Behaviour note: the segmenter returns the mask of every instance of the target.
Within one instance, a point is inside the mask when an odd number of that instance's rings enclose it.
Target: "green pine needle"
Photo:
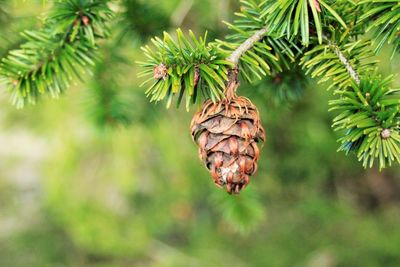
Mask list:
[[[90,73],[98,57],[97,52],[97,40],[108,36],[108,24],[113,14],[107,5],[107,1],[90,1],[68,0],[60,2],[55,2],[52,10],[46,19],[43,28],[39,30],[24,31],[23,36],[26,41],[19,49],[11,51],[7,57],[2,59],[0,67],[0,76],[12,95],[12,101],[19,109],[27,103],[34,104],[41,95],[48,94],[56,98],[69,86],[73,78],[83,79],[84,74]]]
[[[165,31],[163,39],[156,37],[152,39],[154,48],[147,46],[141,47],[148,60],[144,62],[138,62],[145,70],[138,75],[149,78],[142,84],[152,83],[145,93],[151,100],[156,102],[167,99],[167,107],[171,106],[172,98],[177,97],[177,106],[179,106],[185,95],[186,109],[189,109],[190,105],[197,102],[202,98],[210,98],[214,101],[221,99],[224,95],[225,83],[228,79],[228,70],[232,67],[232,63],[226,60],[227,54],[223,52],[214,45],[206,42],[206,33],[204,37],[196,38],[193,32],[189,31],[189,38],[184,35],[182,31],[178,28],[176,41]],[[154,71],[157,67],[161,71],[165,67],[165,75],[162,77],[156,77]]]
[[[339,139],[340,144],[339,151],[350,152],[355,152],[358,158],[362,163],[364,167],[372,167],[377,160],[380,169],[391,166],[394,161],[400,163],[400,89],[391,89],[390,85],[392,81],[392,76],[385,79],[375,73],[365,75],[359,86],[353,83],[349,87],[335,91],[339,97],[335,100],[330,101],[331,110],[339,113],[334,120],[332,127],[336,130],[344,131],[344,136]]]

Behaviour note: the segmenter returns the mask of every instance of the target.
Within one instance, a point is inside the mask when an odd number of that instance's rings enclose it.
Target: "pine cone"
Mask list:
[[[260,121],[258,111],[255,105],[247,98],[240,96],[234,96],[214,103],[210,99],[204,103],[200,111],[195,114],[192,120],[191,127],[191,132],[193,139],[199,147],[199,155],[209,170],[214,181],[217,186],[222,187],[226,184],[226,189],[228,193],[239,193],[249,182],[249,177],[256,172],[259,155],[258,143],[265,140],[265,134]]]

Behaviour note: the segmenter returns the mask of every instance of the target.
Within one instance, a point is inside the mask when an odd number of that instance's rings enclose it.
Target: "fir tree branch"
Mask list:
[[[26,41],[19,49],[11,51],[7,57],[3,59],[0,68],[1,80],[12,93],[12,101],[18,107],[23,107],[26,102],[34,104],[42,94],[49,93],[52,97],[56,97],[68,87],[73,77],[80,78],[82,73],[90,72],[89,66],[94,65],[98,57],[97,52],[98,40],[109,36],[107,24],[114,13],[108,8],[107,1],[89,1],[69,0],[61,2],[56,2],[42,29],[34,31],[25,31],[24,36]]]
[[[253,47],[255,43],[259,41],[264,37],[267,32],[267,28],[262,28],[254,33],[254,34],[245,41],[235,50],[232,53],[227,59],[229,61],[233,63],[235,68],[238,65],[240,57],[247,51]]]
[[[336,27],[334,28],[347,28],[347,26],[340,15],[332,7],[335,2],[343,2],[339,1],[291,0],[287,0],[283,1],[262,1],[259,5],[261,12],[261,16],[260,17],[269,28],[270,32],[279,36],[286,35],[287,40],[292,40],[300,35],[302,44],[307,47],[310,43],[310,37],[317,36],[319,45],[322,43],[323,26],[334,23]],[[243,0],[244,3],[248,1]]]
[[[242,76],[249,81],[282,71],[286,68],[293,69],[295,59],[300,57],[300,64],[312,78],[320,77],[319,82],[330,82],[329,88],[335,88],[334,93],[338,98],[329,102],[332,110],[340,111],[332,126],[336,130],[343,131],[339,150],[357,153],[358,158],[365,167],[373,165],[378,159],[380,168],[390,165],[395,161],[400,162],[400,137],[399,133],[400,117],[400,90],[390,88],[391,77],[384,79],[374,74],[377,61],[370,59],[374,54],[371,48],[372,40],[357,38],[365,33],[366,25],[356,25],[352,8],[357,7],[357,12],[363,13],[364,8],[351,1],[344,0],[338,1],[289,0],[285,1],[253,1],[241,0],[242,6],[237,18],[232,24],[226,23],[233,32],[223,41],[218,40],[207,45],[193,37],[193,45],[185,42],[185,38],[178,36],[178,44],[174,44],[167,35],[163,40],[157,39],[153,40],[158,50],[154,52],[147,47],[145,51],[150,60],[143,63],[145,75],[155,75],[150,78],[154,83],[147,91],[152,100],[168,99],[169,104],[174,93],[179,95],[178,103],[186,91],[187,102],[198,102],[192,86],[205,93],[205,97],[215,101],[222,96],[228,99],[234,96],[238,83],[237,76],[239,69]],[[329,40],[323,33],[329,33]],[[309,15],[311,9],[312,19]]]
[[[338,98],[329,102],[331,109],[340,113],[334,118],[332,126],[335,130],[339,130],[343,131],[342,137],[338,140],[341,144],[338,150],[346,153],[355,152],[358,158],[362,163],[364,167],[372,167],[375,161],[378,161],[380,169],[390,166],[394,161],[400,163],[400,93],[400,89],[391,89],[392,76],[383,78],[375,73],[370,72],[363,75],[359,86],[353,82],[349,87],[334,91]]]
[[[167,98],[167,108],[171,105],[173,97],[177,96],[177,106],[185,99],[187,110],[191,104],[195,103],[203,98],[210,98],[214,101],[221,99],[224,95],[225,83],[228,79],[227,75],[233,64],[226,60],[228,54],[222,51],[213,43],[207,43],[206,36],[198,38],[190,30],[189,33],[190,38],[187,38],[179,28],[177,31],[177,42],[168,33],[164,32],[164,39],[156,37],[151,40],[156,49],[154,50],[148,46],[142,47],[142,49],[147,58],[145,62],[137,62],[145,69],[139,73],[139,77],[150,76],[143,84],[149,82],[153,83],[146,92],[151,101],[160,101]]]
[[[363,74],[375,70],[377,61],[375,60],[371,60],[374,54],[371,48],[371,41],[362,39],[357,40],[351,36],[348,32],[341,33],[336,31],[332,31],[328,41],[328,36],[324,37],[325,41],[324,45],[318,45],[303,54],[300,63],[306,71],[307,74],[311,74],[312,78],[320,77],[319,82],[330,82],[328,89],[335,88],[345,89],[351,86],[351,82],[358,84],[360,80],[359,72]]]
[[[393,45],[392,59],[396,51],[400,53],[400,15],[400,2],[395,0],[363,0],[359,2],[358,1],[358,5],[365,10],[357,22],[358,24],[363,25],[367,25],[366,32],[371,31],[369,30],[374,29],[374,33],[375,41],[376,45],[375,52],[379,52],[383,47],[385,43]]]
[[[356,70],[353,67],[349,61],[346,57],[341,51],[338,45],[333,42],[330,40],[325,36],[323,36],[323,38],[326,42],[327,40],[328,45],[338,57],[340,61],[341,62],[342,62],[344,66],[352,78],[356,83],[358,86],[360,83],[360,77]]]
[[[241,0],[242,7],[239,12],[234,14],[238,17],[232,23],[224,22],[231,31],[224,41],[217,40],[220,49],[229,54],[238,49],[238,54],[239,58],[237,64],[240,70],[240,75],[249,82],[253,82],[255,77],[260,80],[264,77],[290,68],[296,56],[295,50],[299,51],[302,50],[297,47],[289,40],[271,32],[271,28],[273,24],[268,23],[263,14],[268,4],[267,1],[249,1]],[[256,37],[260,32],[266,31],[268,28],[268,32],[263,33],[258,40],[253,42],[252,38]],[[239,52],[243,48],[247,51]],[[244,46],[249,45],[248,49]]]

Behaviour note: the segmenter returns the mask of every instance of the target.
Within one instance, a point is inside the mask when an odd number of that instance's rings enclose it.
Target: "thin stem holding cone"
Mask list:
[[[231,69],[229,73],[229,80],[227,85],[225,91],[226,100],[229,101],[235,97],[237,88],[239,87],[238,74],[239,71],[237,67],[232,69]]]
[[[235,50],[232,53],[227,59],[229,61],[233,63],[234,65],[231,70],[229,74],[229,81],[225,90],[225,94],[228,100],[232,99],[234,97],[236,89],[238,88],[239,84],[237,77],[239,72],[238,65],[240,57],[248,50],[252,48],[256,42],[257,42],[262,39],[267,32],[267,28],[262,28],[254,33],[254,34],[245,41]]]

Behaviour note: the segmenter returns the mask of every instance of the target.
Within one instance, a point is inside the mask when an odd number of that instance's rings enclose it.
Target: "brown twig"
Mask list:
[[[226,98],[228,101],[234,97],[236,90],[239,86],[238,75],[239,72],[238,65],[240,57],[248,50],[252,48],[254,44],[263,38],[267,32],[267,28],[262,28],[256,32],[245,41],[235,50],[231,54],[227,59],[229,61],[233,63],[234,65],[229,73],[229,80],[225,92]]]
[[[239,86],[238,75],[239,71],[237,67],[232,69],[231,69],[229,73],[229,79],[224,93],[228,102],[236,96],[236,90]]]
[[[235,68],[237,67],[240,57],[248,50],[252,48],[255,43],[264,37],[264,36],[267,32],[267,28],[262,28],[256,32],[244,42],[234,51],[232,53],[227,59],[229,61],[233,63]]]

